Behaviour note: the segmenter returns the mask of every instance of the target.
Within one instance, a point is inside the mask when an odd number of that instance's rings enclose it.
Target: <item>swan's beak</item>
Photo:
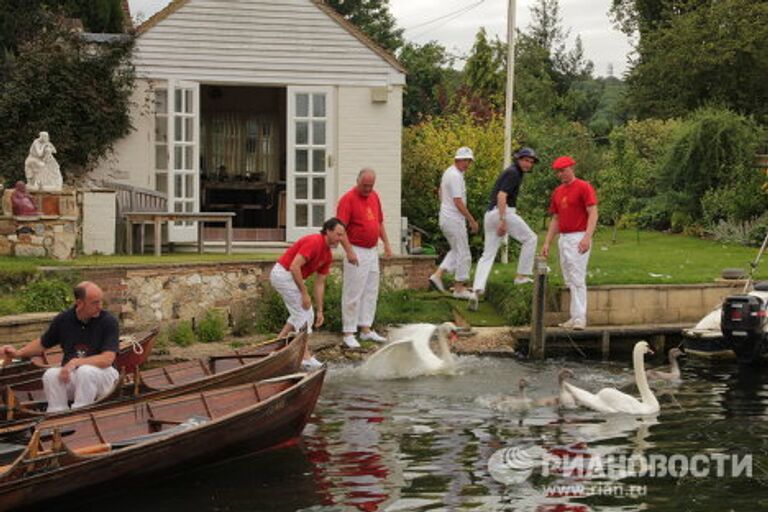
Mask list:
[[[449,338],[451,343],[455,343],[457,341],[458,337],[456,330],[451,330],[450,333],[450,338]]]

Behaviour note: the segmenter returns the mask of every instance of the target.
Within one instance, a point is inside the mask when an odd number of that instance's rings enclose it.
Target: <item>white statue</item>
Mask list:
[[[29,151],[29,155],[25,161],[25,173],[28,189],[33,190],[44,190],[57,191],[61,190],[63,183],[59,165],[53,155],[57,151],[51,142],[50,143],[48,132],[40,132],[38,137],[32,144]]]

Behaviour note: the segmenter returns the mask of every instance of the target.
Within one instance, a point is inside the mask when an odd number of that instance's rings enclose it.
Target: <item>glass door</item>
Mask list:
[[[199,212],[200,196],[199,167],[199,84],[188,82],[170,82],[167,93],[169,113],[167,117],[168,123],[168,153],[167,192],[169,212]],[[168,231],[169,242],[193,242],[197,240],[196,222],[186,221],[169,222]]]
[[[335,214],[333,187],[333,159],[332,155],[334,128],[333,89],[329,87],[289,87],[287,92],[287,174],[286,235],[287,241],[294,241],[304,235],[318,232],[325,220]]]

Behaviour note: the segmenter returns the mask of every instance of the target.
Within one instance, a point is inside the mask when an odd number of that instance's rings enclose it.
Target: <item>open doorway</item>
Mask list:
[[[200,143],[201,211],[231,211],[237,214],[234,220],[234,241],[286,241],[286,89],[277,87],[260,87],[200,85],[201,124]],[[204,239],[209,240],[224,240],[224,228],[205,228]]]

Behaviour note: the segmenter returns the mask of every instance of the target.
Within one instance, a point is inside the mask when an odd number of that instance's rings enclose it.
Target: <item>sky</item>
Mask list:
[[[491,36],[498,35],[502,40],[506,40],[507,12],[508,0],[390,0],[390,8],[400,27],[405,28],[406,40],[421,44],[434,40],[446,47],[451,54],[461,57],[469,53],[478,29],[483,26]],[[561,18],[565,27],[571,31],[570,38],[571,44],[577,35],[581,36],[587,58],[593,61],[595,76],[606,76],[611,64],[615,76],[620,76],[627,70],[627,57],[631,50],[630,42],[624,34],[615,29],[608,15],[611,0],[560,0]],[[129,0],[133,17],[142,12],[144,20],[168,4],[169,0]],[[516,0],[516,26],[524,30],[531,22],[530,7],[536,0]]]

